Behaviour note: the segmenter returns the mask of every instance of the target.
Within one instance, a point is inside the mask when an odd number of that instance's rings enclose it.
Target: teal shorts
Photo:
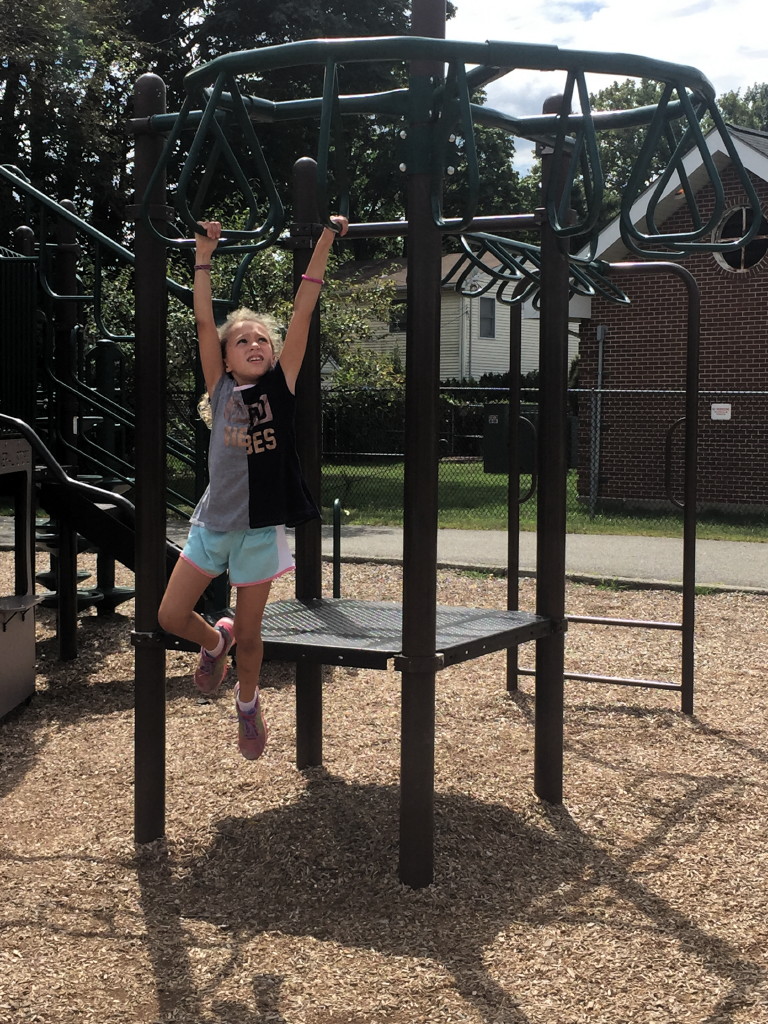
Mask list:
[[[181,557],[207,576],[214,578],[228,570],[230,584],[235,587],[255,585],[274,579],[295,567],[294,559],[288,544],[284,526],[272,526],[238,531],[218,532],[209,530],[204,527],[192,525]]]

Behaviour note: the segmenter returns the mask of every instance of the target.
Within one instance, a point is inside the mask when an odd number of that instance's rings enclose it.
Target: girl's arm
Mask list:
[[[307,268],[295,295],[293,313],[285,337],[279,360],[289,388],[293,393],[306,350],[311,319],[318,300],[330,250],[337,233],[326,226],[315,245]],[[338,234],[345,235],[348,225],[347,218],[340,216],[330,218],[339,228]]]
[[[224,362],[213,310],[210,269],[196,269],[194,273],[193,298],[193,307],[197,327],[198,345],[202,371],[208,395],[212,396],[215,385],[224,373]],[[195,262],[196,268],[210,266],[212,255],[216,248],[221,234],[221,224],[216,221],[202,221],[201,225],[205,230],[206,234],[196,233]]]

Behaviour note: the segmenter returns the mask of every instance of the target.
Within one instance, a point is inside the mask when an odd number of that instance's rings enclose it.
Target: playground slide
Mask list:
[[[47,471],[35,481],[39,504],[50,516],[72,528],[91,544],[130,569],[135,571],[135,506],[123,496],[102,488],[74,479],[68,475],[33,429],[23,421],[0,413],[0,427],[18,432],[27,440]],[[178,546],[166,539],[166,565],[169,575],[181,551]]]

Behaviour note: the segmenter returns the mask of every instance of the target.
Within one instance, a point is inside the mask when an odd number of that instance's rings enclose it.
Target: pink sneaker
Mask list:
[[[236,702],[239,695],[239,682],[235,687],[236,708],[238,720],[238,747],[243,757],[250,760],[258,759],[262,755],[267,741],[268,731],[267,726],[262,714],[260,704],[260,698],[257,694],[255,709],[249,713],[244,713]]]
[[[227,660],[229,652],[235,641],[233,620],[227,616],[217,621],[215,628],[224,636],[224,646],[222,652],[213,658],[205,649],[201,648],[197,668],[194,674],[194,682],[199,691],[207,695],[213,694],[228,675]]]

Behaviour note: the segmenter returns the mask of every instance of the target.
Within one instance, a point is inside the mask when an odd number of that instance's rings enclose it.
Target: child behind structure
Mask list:
[[[189,538],[171,576],[158,613],[159,624],[165,630],[201,646],[194,682],[202,693],[213,694],[224,679],[229,651],[236,639],[238,681],[235,688],[239,750],[248,760],[260,757],[267,740],[267,727],[260,707],[259,682],[263,653],[262,620],[272,581],[294,566],[284,530],[320,516],[302,476],[296,451],[294,419],[295,387],[307,346],[310,323],[320,292],[329,254],[335,235],[347,232],[347,219],[335,216],[336,231],[326,226],[316,243],[307,270],[296,293],[292,315],[278,358],[272,319],[243,308],[231,313],[220,329],[215,325],[209,263],[221,235],[221,223],[203,220],[197,238],[193,297],[201,365],[213,416],[209,453],[209,485],[192,514]],[[212,579],[227,571],[237,595],[234,620],[225,616],[212,626],[194,608]]]

